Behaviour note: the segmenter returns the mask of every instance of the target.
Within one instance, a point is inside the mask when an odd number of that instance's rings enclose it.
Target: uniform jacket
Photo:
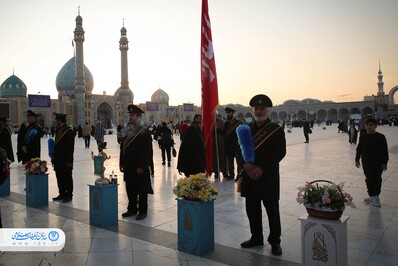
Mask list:
[[[136,193],[140,194],[144,193],[153,194],[150,178],[149,163],[151,159],[150,151],[152,150],[152,139],[149,131],[146,127],[142,127],[142,131],[127,145],[129,141],[129,137],[125,138],[119,147],[121,148],[120,155],[119,165],[124,171],[124,181],[128,181],[134,183],[134,189]],[[144,170],[143,174],[138,174],[136,173],[138,167]]]
[[[236,132],[236,128],[242,123],[241,121],[235,118],[226,121],[225,123],[223,132],[224,136],[225,150],[226,154],[229,154],[234,155],[237,150],[239,151],[239,146]]]
[[[280,127],[259,147],[255,151],[255,164],[263,170],[263,174],[259,180],[253,181],[250,178],[244,171],[242,175],[241,197],[254,197],[266,200],[279,200],[280,194],[280,184],[279,163],[284,157],[286,153],[286,143],[284,130]],[[252,137],[261,129],[255,122],[251,126]],[[265,126],[270,122],[269,118],[264,126]]]
[[[36,124],[32,124],[27,127],[25,132],[22,146],[27,146],[27,152],[28,153],[24,154],[24,158],[23,163],[27,162],[33,158],[40,158],[41,152],[41,143],[42,131],[40,127]],[[29,139],[29,136],[32,130],[36,130],[37,132],[35,136],[31,139]]]
[[[12,149],[11,136],[12,132],[10,127],[8,125],[4,125],[4,127],[2,128],[0,128],[0,147],[4,149],[6,151],[8,159],[13,162],[14,161],[13,147]]]
[[[57,129],[55,139],[53,162],[55,171],[62,170],[66,168],[66,163],[72,163],[73,165],[74,155],[75,133],[69,126],[65,125],[63,128]]]

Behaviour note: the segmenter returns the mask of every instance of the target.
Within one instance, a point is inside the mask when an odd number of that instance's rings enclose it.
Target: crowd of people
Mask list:
[[[251,98],[250,105],[253,109],[254,121],[249,125],[254,148],[254,161],[247,161],[245,154],[245,146],[237,133],[237,128],[245,122],[235,118],[235,110],[229,107],[225,109],[227,116],[225,120],[220,116],[217,117],[215,135],[217,140],[213,146],[214,161],[212,166],[215,178],[219,178],[221,173],[226,180],[233,180],[241,183],[241,196],[245,198],[247,218],[249,219],[251,238],[241,243],[242,248],[248,248],[264,244],[263,229],[261,210],[263,205],[267,212],[270,231],[267,241],[271,244],[271,253],[278,256],[283,253],[280,245],[281,229],[279,209],[280,185],[279,163],[286,156],[286,143],[284,127],[270,121],[269,110],[272,106],[272,101],[268,96],[260,94]],[[179,136],[181,141],[176,168],[181,175],[189,176],[205,172],[206,162],[204,139],[202,128],[202,118],[200,114],[195,115],[192,123],[185,121],[177,125],[164,122],[151,130],[140,122],[144,111],[132,104],[128,106],[129,120],[127,126],[117,126],[117,141],[120,145],[120,155],[119,166],[124,178],[129,204],[122,217],[135,216],[136,220],[146,219],[148,211],[148,194],[153,194],[151,178],[154,174],[153,151],[153,139],[158,142],[159,149],[161,149],[162,165],[171,167],[171,155],[176,156],[174,136]],[[364,116],[358,122],[358,130],[354,121],[349,124],[345,121],[339,122],[338,130],[349,134],[349,143],[356,144],[359,136],[358,144],[356,149],[355,166],[360,167],[362,162],[369,197],[364,202],[376,207],[381,207],[379,196],[381,192],[382,172],[387,169],[388,157],[387,141],[384,135],[376,132],[378,121]],[[91,136],[95,138],[97,145],[102,147],[106,131],[100,121],[94,127],[87,123],[82,127],[75,128],[67,125],[66,114],[54,113],[56,125],[54,132],[54,148],[51,160],[55,171],[59,195],[53,198],[54,201],[70,202],[73,198],[73,170],[75,137],[84,138],[85,148],[89,148]],[[28,109],[26,126],[22,125],[18,133],[17,142],[16,161],[24,164],[33,158],[40,158],[40,143],[44,132],[37,123],[38,114]],[[5,117],[0,117],[0,154],[6,154],[9,162],[15,161],[11,143],[11,130]],[[300,123],[304,133],[305,143],[309,143],[309,138],[314,124],[304,119]]]

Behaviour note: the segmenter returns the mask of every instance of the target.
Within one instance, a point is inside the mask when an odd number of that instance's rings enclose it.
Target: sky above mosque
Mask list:
[[[277,0],[208,0],[217,72],[220,104],[237,103],[247,105],[253,95],[262,93],[269,95],[275,104],[281,104],[288,99],[316,98],[321,100],[344,101],[363,100],[363,96],[377,93],[377,72],[380,58],[385,84],[385,93],[398,84],[398,35],[396,29],[398,22],[398,0]],[[87,0],[0,0],[0,33],[2,37],[0,53],[0,84],[14,72],[28,86],[28,94],[45,94],[55,98],[59,97],[54,83],[58,72],[73,55],[72,39],[79,5],[85,31],[84,62],[94,77],[94,93],[112,95],[121,84],[119,40],[123,19],[129,41],[128,62],[130,87],[134,94],[134,103],[147,102],[159,87],[169,94],[171,106],[188,102],[201,105],[200,55],[201,0],[117,0],[109,1]]]

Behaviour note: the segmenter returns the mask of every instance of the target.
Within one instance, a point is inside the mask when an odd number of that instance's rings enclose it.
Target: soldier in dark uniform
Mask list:
[[[129,119],[129,123],[125,131],[125,136],[121,143],[120,148],[121,148],[119,166],[121,172],[124,172],[124,180],[126,184],[127,195],[129,202],[127,212],[123,213],[121,217],[127,217],[135,215],[138,213],[135,220],[140,220],[147,217],[148,202],[147,204],[148,194],[153,194],[153,190],[151,186],[150,173],[149,166],[151,158],[150,152],[152,148],[152,142],[149,130],[140,123],[143,111],[138,107],[132,104],[128,105]]]
[[[10,127],[8,126],[7,122],[8,118],[6,117],[0,117],[0,147],[4,149],[6,151],[8,160],[12,162],[14,162],[14,157],[11,139],[12,131]]]
[[[241,196],[246,198],[246,210],[250,225],[250,229],[252,235],[250,239],[240,244],[244,248],[249,248],[255,246],[263,245],[262,209],[261,204],[263,204],[266,210],[268,216],[270,232],[268,240],[272,247],[272,254],[278,256],[282,254],[282,250],[280,244],[281,229],[279,209],[280,187],[279,162],[283,159],[286,153],[286,143],[284,131],[280,126],[271,122],[269,118],[269,107],[272,107],[272,101],[265,95],[262,94],[254,96],[251,100],[249,105],[253,107],[255,121],[250,126],[255,149],[255,162],[252,164],[244,163],[244,171],[242,175]]]
[[[65,203],[71,201],[73,196],[73,180],[72,175],[74,156],[75,134],[74,130],[69,127],[66,123],[66,114],[54,113],[57,127],[56,131],[53,156],[52,161],[56,175],[59,192],[58,196],[53,198],[54,201],[61,200]]]
[[[224,126],[224,143],[226,159],[227,169],[227,179],[229,180],[235,178],[234,167],[234,160],[236,157],[237,165],[237,178],[242,169],[243,165],[243,161],[236,133],[236,128],[243,123],[234,116],[235,110],[231,108],[227,107],[225,110],[227,114],[227,120]]]
[[[29,125],[27,127],[24,136],[22,145],[23,157],[22,163],[24,164],[28,161],[29,161],[33,158],[40,158],[41,150],[41,143],[42,131],[38,124],[37,125],[37,120],[38,114],[37,114],[30,110],[28,110],[27,113],[27,121]]]

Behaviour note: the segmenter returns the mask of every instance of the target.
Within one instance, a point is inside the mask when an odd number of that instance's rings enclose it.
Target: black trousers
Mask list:
[[[227,169],[228,174],[231,178],[235,178],[234,167],[234,160],[236,157],[237,167],[237,176],[240,174],[243,168],[243,159],[241,153],[242,152],[234,151],[236,152],[232,152],[226,153]]]
[[[271,245],[280,244],[281,229],[279,207],[279,200],[267,201],[251,197],[246,197],[246,212],[249,219],[250,227],[252,238],[259,241],[263,241],[263,236],[262,213],[262,208],[261,204],[262,202],[266,210],[269,222],[270,233],[268,237],[268,241]]]
[[[130,181],[125,181],[126,185],[126,189],[129,202],[128,204],[128,208],[127,208],[129,212],[135,212],[139,211],[141,213],[147,213],[148,205],[147,201],[148,197],[148,193],[138,193],[134,190],[134,186],[138,186],[137,185]]]
[[[167,156],[167,162],[171,162],[171,146],[169,145],[162,145],[161,148],[162,162],[164,163],[166,159],[166,154]]]
[[[304,130],[304,134],[306,142],[309,142],[309,133],[305,131]]]
[[[90,140],[91,136],[85,136],[84,139],[85,143],[85,147],[89,148],[90,144]]]
[[[372,164],[364,162],[363,163],[363,170],[366,178],[365,180],[367,188],[368,194],[370,196],[377,196],[379,195],[381,191],[382,179],[382,172],[381,165],[379,164]]]
[[[73,197],[73,182],[72,173],[73,167],[69,167],[65,164],[66,165],[57,166],[55,171],[56,173],[57,183],[59,191],[59,195],[63,196],[63,197],[67,196],[68,197]]]

